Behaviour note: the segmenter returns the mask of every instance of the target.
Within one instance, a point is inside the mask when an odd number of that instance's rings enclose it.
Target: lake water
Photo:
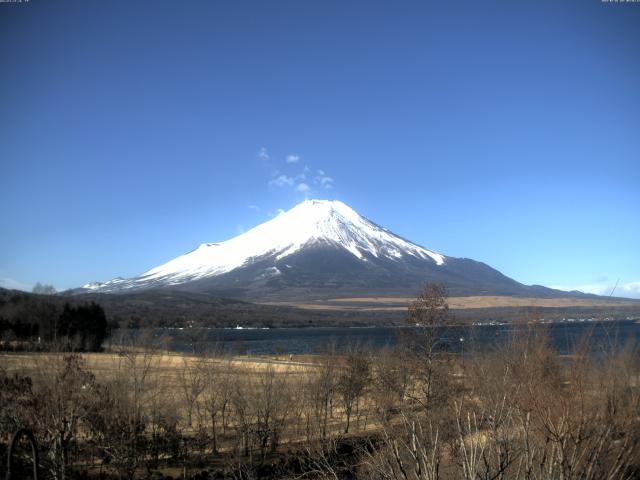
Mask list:
[[[415,336],[418,332],[410,327],[366,327],[358,328],[336,327],[321,328],[234,329],[198,329],[197,331],[174,329],[155,330],[156,337],[165,336],[169,337],[170,347],[177,351],[205,351],[220,348],[231,353],[259,355],[278,354],[299,354],[320,353],[327,350],[328,346],[334,345],[337,351],[343,351],[349,346],[358,345],[377,349],[397,343],[399,332]],[[547,328],[551,339],[558,351],[564,354],[571,353],[584,336],[589,336],[594,346],[608,348],[620,348],[628,341],[640,342],[640,323],[636,320],[594,321],[575,321],[538,325],[535,328]],[[457,352],[466,350],[490,348],[520,333],[524,334],[530,327],[526,325],[480,325],[482,326],[450,327],[441,331],[440,343],[447,351]]]

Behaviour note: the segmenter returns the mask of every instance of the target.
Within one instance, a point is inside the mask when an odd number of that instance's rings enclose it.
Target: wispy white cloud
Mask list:
[[[301,193],[305,193],[306,194],[311,190],[309,186],[305,183],[301,183],[296,186],[295,190]]]
[[[296,185],[295,190],[297,192],[303,194],[305,199],[308,199],[311,192],[311,187],[307,184],[303,182]]]
[[[261,160],[269,160],[270,158],[270,156],[266,147],[262,147],[259,151],[257,155]]]
[[[315,183],[321,186],[322,188],[329,189],[333,188],[334,179],[326,174],[324,170],[320,169],[317,170],[317,175],[315,178]]]
[[[30,291],[32,290],[32,286],[26,284],[17,280],[10,278],[4,277],[6,278],[0,278],[0,287],[7,289],[15,290]]]
[[[622,292],[621,296],[627,296],[631,298],[640,298],[640,281],[632,282],[622,285]]]
[[[251,204],[246,207],[249,209],[258,212],[261,210],[259,206]]]
[[[577,285],[562,285],[550,286],[550,288],[566,291],[579,291],[585,293],[607,296],[612,295],[616,297],[640,298],[640,281],[639,281],[616,285],[609,283],[600,283]]]
[[[271,157],[266,147],[262,147],[258,153],[258,157],[265,161],[270,171],[271,178],[268,182],[269,186],[281,188],[290,188],[295,192],[303,194],[307,197],[320,190],[326,190],[334,188],[334,178],[330,176],[322,169],[311,169],[307,163],[301,161],[303,156],[296,154],[290,154],[285,157],[286,166],[283,166],[281,171],[272,167],[269,161]]]
[[[329,177],[321,177],[319,180],[320,185],[325,189],[329,189],[333,188],[333,178]]]
[[[293,186],[295,182],[295,178],[285,175],[286,174],[282,174],[269,181],[269,185],[276,186],[276,187]]]

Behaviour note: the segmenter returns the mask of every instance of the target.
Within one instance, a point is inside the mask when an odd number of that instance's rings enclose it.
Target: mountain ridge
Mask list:
[[[452,295],[499,295],[557,297],[585,295],[554,290],[546,287],[525,285],[510,278],[486,264],[472,259],[446,256],[412,242],[371,221],[338,200],[305,200],[286,212],[239,235],[223,242],[203,243],[193,250],[130,279],[116,278],[107,282],[87,284],[73,293],[119,293],[150,289],[164,288],[221,294],[253,301],[368,295],[414,295],[425,282],[444,283]]]

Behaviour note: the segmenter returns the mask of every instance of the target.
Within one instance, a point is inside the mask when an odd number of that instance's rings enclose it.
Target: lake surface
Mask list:
[[[210,351],[220,347],[229,353],[260,355],[279,354],[300,354],[321,353],[332,345],[340,352],[351,346],[356,345],[377,349],[396,344],[400,334],[417,335],[418,331],[411,327],[328,327],[322,328],[231,329],[159,329],[154,332],[156,337],[167,336],[172,349],[178,351]],[[588,336],[597,349],[619,349],[629,341],[640,342],[640,324],[637,320],[583,321],[574,320],[534,326],[538,329],[548,329],[549,335],[556,349],[563,354],[571,353],[582,339]],[[440,343],[446,351],[457,352],[491,348],[517,335],[524,334],[533,326],[505,324],[457,327],[449,327],[441,331]]]

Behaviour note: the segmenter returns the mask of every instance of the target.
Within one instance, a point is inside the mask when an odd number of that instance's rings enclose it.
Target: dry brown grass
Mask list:
[[[150,354],[151,371],[170,384],[175,384],[178,378],[189,366],[204,361],[210,363],[212,367],[231,369],[238,373],[249,374],[263,372],[270,368],[278,373],[295,374],[302,374],[315,367],[312,356],[298,357],[291,361],[285,360],[281,357],[258,357],[236,356],[229,359],[211,358],[206,359],[192,355],[170,352],[160,352]],[[65,353],[1,353],[0,358],[0,365],[8,372],[18,372],[36,377],[59,364]],[[95,375],[98,381],[111,378],[123,365],[123,357],[117,353],[85,353],[81,355],[85,359],[87,368]],[[144,361],[140,355],[139,362]]]
[[[555,308],[582,307],[611,307],[629,305],[637,305],[638,301],[623,299],[546,298],[497,296],[468,296],[464,297],[448,297],[449,309],[465,309],[511,307],[515,308],[526,307],[548,307]],[[271,302],[270,305],[286,305],[304,309],[315,310],[346,311],[405,311],[413,298],[405,297],[353,297],[322,300],[317,300],[313,302]]]

